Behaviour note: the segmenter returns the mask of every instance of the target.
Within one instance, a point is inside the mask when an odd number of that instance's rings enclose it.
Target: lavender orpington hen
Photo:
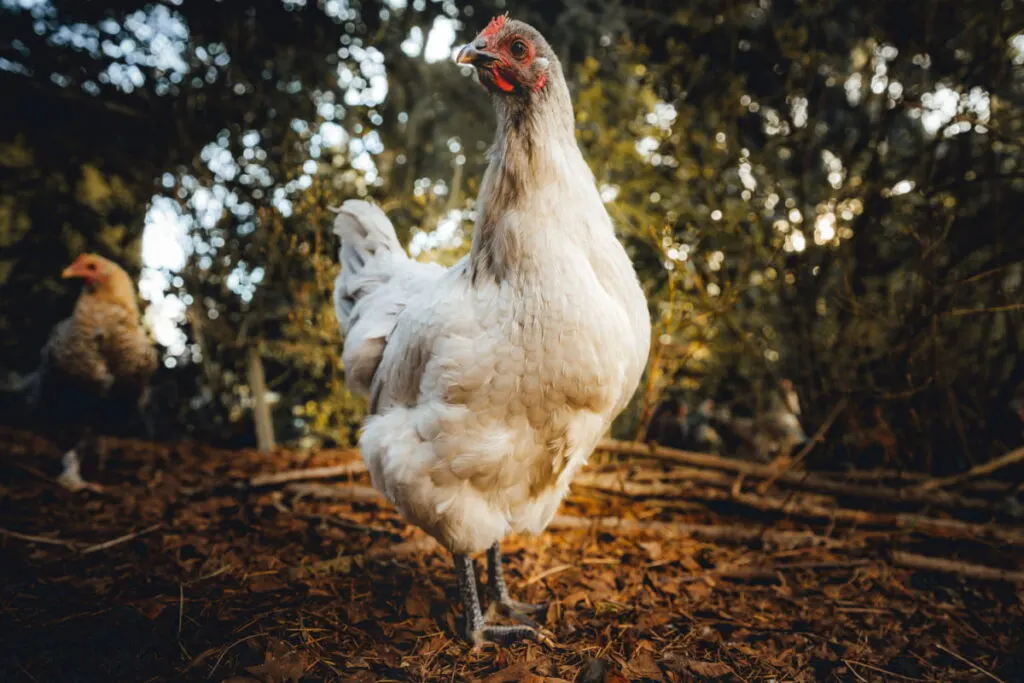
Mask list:
[[[492,94],[498,129],[480,189],[471,252],[449,269],[410,260],[400,245],[390,222],[379,208],[354,199],[344,203],[333,229],[341,238],[342,269],[335,286],[336,311],[345,337],[343,357],[350,385],[370,395],[370,412],[360,442],[374,484],[410,522],[425,530],[453,553],[466,619],[466,638],[474,643],[542,637],[525,613],[536,608],[510,599],[501,569],[500,540],[510,532],[542,532],[553,518],[573,478],[635,391],[646,363],[650,341],[650,320],[644,292],[602,202],[594,178],[576,142],[571,98],[558,59],[543,36],[526,23],[498,17],[458,54],[457,63],[474,67],[482,85]],[[490,593],[521,625],[492,625],[480,608],[472,553],[488,550]]]

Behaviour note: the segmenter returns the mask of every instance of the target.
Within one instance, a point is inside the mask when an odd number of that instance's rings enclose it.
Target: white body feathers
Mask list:
[[[539,532],[551,521],[573,477],[635,391],[647,359],[651,326],[645,298],[628,257],[618,240],[572,132],[570,108],[568,128],[564,116],[537,120],[532,131],[548,144],[530,149],[530,177],[516,193],[507,192],[515,151],[497,145],[482,184],[472,253],[449,269],[411,261],[398,244],[392,225],[380,209],[358,199],[346,202],[334,226],[341,239],[342,271],[335,284],[335,304],[345,339],[344,360],[350,385],[371,395],[371,415],[359,442],[374,484],[412,524],[417,524],[454,553],[472,553],[489,547],[511,531]]]

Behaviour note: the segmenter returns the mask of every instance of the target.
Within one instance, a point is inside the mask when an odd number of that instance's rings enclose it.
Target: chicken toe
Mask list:
[[[540,627],[523,625],[498,625],[490,624],[481,610],[476,583],[476,568],[472,558],[467,555],[455,555],[455,564],[460,596],[465,610],[465,639],[475,646],[490,642],[506,645],[523,640],[533,640],[550,645],[553,641]]]
[[[479,645],[485,642],[490,642],[502,645],[508,645],[525,640],[531,640],[549,645],[553,644],[550,638],[544,635],[540,629],[524,625],[486,625],[469,636],[474,645]]]
[[[501,548],[499,543],[495,543],[488,551],[488,584],[492,599],[510,616],[522,623],[532,626],[536,626],[536,622],[527,615],[542,613],[546,608],[547,604],[536,604],[521,602],[510,597],[507,585],[503,573]]]

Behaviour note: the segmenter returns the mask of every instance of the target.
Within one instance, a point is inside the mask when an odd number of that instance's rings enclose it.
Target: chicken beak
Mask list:
[[[80,262],[76,261],[63,270],[61,276],[62,279],[66,279],[79,277],[83,274],[79,263]]]
[[[456,58],[456,63],[462,65],[473,66],[477,68],[484,68],[499,60],[497,56],[484,50],[478,44],[474,43],[465,45],[459,52]]]
[[[61,272],[61,278],[65,279],[83,277],[88,278],[90,274],[86,266],[88,259],[86,255],[81,255]]]

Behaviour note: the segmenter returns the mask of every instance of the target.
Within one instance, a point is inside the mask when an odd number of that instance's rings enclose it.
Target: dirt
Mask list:
[[[1024,586],[895,567],[886,557],[895,532],[803,526],[793,521],[688,505],[645,504],[576,490],[561,514],[589,518],[612,516],[667,524],[612,533],[591,528],[552,530],[538,537],[509,538],[504,545],[508,583],[518,599],[549,604],[543,620],[557,642],[471,649],[458,637],[457,598],[450,556],[407,525],[383,499],[319,500],[279,485],[254,488],[247,483],[253,475],[358,460],[358,453],[221,451],[192,444],[167,445],[105,439],[101,444],[106,468],[86,467],[85,474],[105,486],[105,493],[68,493],[53,483],[60,457],[46,441],[23,433],[0,430],[0,634],[0,681],[230,681],[234,683],[410,680],[573,681],[1024,681]],[[702,542],[671,528],[684,523],[812,531],[837,543]],[[1014,550],[978,542],[904,535],[897,540],[920,552],[1019,567],[1021,559]],[[353,474],[349,483],[368,487],[366,474]]]

